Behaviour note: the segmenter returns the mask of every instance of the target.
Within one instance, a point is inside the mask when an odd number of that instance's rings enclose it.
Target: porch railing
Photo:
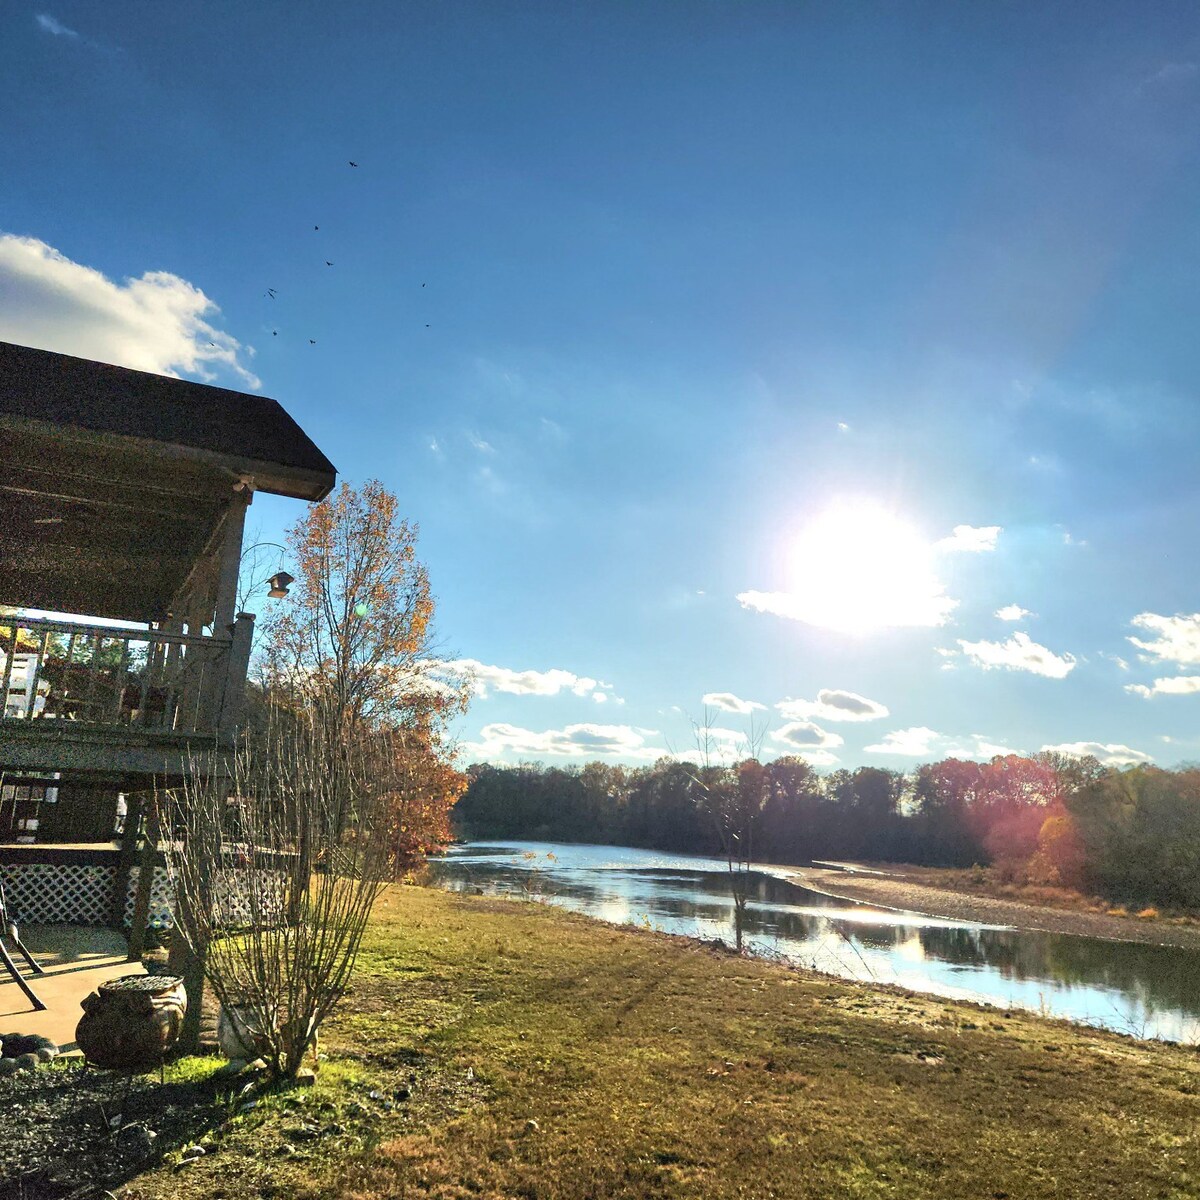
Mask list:
[[[228,681],[232,638],[198,636],[157,630],[138,630],[6,615],[0,617],[0,694],[3,703],[3,722],[74,723],[104,729],[134,729],[183,733],[212,733],[220,721],[220,711]]]

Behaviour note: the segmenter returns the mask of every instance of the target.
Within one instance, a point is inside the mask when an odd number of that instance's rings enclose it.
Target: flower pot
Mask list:
[[[85,1012],[76,1029],[76,1040],[88,1063],[97,1067],[141,1073],[157,1070],[180,1033],[187,1004],[183,980],[174,976],[130,975],[106,982],[80,1002]]]

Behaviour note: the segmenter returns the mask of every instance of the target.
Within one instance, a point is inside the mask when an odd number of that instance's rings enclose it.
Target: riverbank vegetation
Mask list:
[[[1191,1196],[1200,1191],[1200,1090],[1194,1050],[1130,1039],[1056,1022],[812,975],[676,938],[602,924],[536,904],[393,886],[376,908],[346,1003],[323,1028],[324,1062],[315,1088],[266,1098],[250,1110],[236,1100],[219,1109],[203,1155],[177,1169],[184,1145],[169,1146],[160,1165],[130,1180],[123,1194],[143,1200],[223,1200],[236,1196],[464,1197],[932,1197]]]
[[[1200,911],[1200,769],[1106,768],[1094,759],[1042,755],[997,757],[985,764],[953,759],[922,765],[909,774],[868,767],[819,775],[800,757],[783,757],[752,772],[760,789],[753,804],[754,854],[759,861],[801,865],[816,859],[848,859],[964,868],[984,866],[998,884],[1050,888],[1097,897],[1108,907],[1120,906],[1135,914],[1152,907],[1167,912]],[[476,765],[469,769],[470,783],[454,814],[460,831],[473,838],[518,838],[618,844],[704,854],[720,853],[721,841],[704,804],[697,802],[697,765],[666,759],[638,770],[592,762],[581,768]],[[743,782],[748,774],[737,764],[724,768],[732,781]]]

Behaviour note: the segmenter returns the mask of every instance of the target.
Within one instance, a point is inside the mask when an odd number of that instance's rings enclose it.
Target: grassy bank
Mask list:
[[[672,1196],[921,1197],[1193,1197],[1200,1193],[1200,1056],[1192,1049],[1140,1043],[1067,1025],[810,976],[650,933],[614,928],[529,903],[454,896],[420,888],[395,888],[376,913],[350,998],[324,1035],[325,1065],[316,1089],[265,1102],[243,1114],[230,1102],[203,1159],[176,1169],[172,1149],[161,1166],[130,1181],[127,1192],[138,1197],[345,1196],[531,1197]]]

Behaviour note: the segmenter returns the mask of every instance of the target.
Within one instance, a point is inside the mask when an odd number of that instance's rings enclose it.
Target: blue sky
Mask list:
[[[663,749],[687,750],[706,705],[730,746],[756,718],[768,753],[803,752],[822,765],[908,766],[947,754],[1090,746],[1112,761],[1200,759],[1200,530],[1197,519],[1200,359],[1200,14],[1189,5],[610,3],[109,4],[6,5],[0,21],[5,168],[0,174],[0,338],[263,391],[280,399],[352,482],[379,476],[420,524],[446,652],[475,664],[479,696],[460,729],[465,758],[648,761]],[[263,537],[277,538],[296,506],[262,496],[253,510]]]

